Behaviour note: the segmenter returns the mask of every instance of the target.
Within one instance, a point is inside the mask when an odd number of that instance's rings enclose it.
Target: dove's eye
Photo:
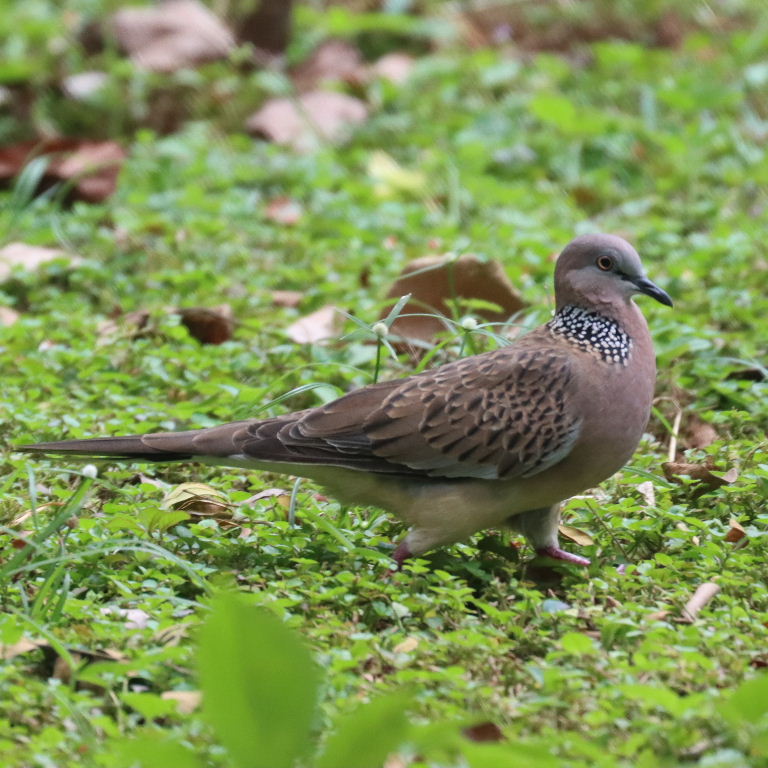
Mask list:
[[[610,271],[614,266],[614,262],[613,258],[607,255],[600,255],[596,260],[596,264],[599,269],[603,271]]]

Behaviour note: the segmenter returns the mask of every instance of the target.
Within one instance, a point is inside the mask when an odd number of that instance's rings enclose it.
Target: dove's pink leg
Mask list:
[[[536,550],[537,554],[543,556],[581,566],[589,566],[591,561],[587,558],[570,553],[562,549],[558,546],[550,546],[541,547]]]
[[[393,558],[396,562],[398,571],[402,570],[404,561],[412,556],[412,554],[404,540],[396,548],[393,554]]]

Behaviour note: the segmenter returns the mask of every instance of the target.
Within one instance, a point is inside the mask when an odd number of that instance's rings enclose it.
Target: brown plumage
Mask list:
[[[18,450],[146,461],[194,460],[282,472],[312,478],[344,501],[376,505],[392,511],[413,527],[395,553],[397,561],[464,538],[479,530],[507,523],[526,535],[539,552],[581,564],[589,561],[561,550],[556,539],[560,501],[600,482],[621,468],[636,448],[648,420],[655,379],[655,360],[646,322],[631,296],[642,292],[671,307],[669,296],[646,278],[638,255],[628,243],[611,235],[590,235],[577,238],[560,254],[555,271],[556,316],[509,347],[467,358],[403,379],[366,386],[326,405],[269,419],[247,420],[196,431],[56,442],[22,446]]]

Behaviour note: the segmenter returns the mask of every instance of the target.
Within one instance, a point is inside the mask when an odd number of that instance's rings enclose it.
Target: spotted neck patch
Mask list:
[[[617,322],[604,315],[571,305],[567,305],[559,310],[547,324],[551,332],[560,336],[584,351],[594,354],[606,362],[626,366],[632,349],[632,340]]]

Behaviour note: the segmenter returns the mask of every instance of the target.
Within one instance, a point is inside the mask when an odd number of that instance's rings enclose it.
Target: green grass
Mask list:
[[[347,145],[303,156],[235,133],[231,116],[246,113],[242,94],[218,118],[206,109],[208,89],[233,72],[221,63],[201,70],[197,118],[172,136],[136,131],[115,99],[112,131],[125,131],[130,154],[115,195],[104,204],[61,207],[54,196],[30,200],[23,190],[0,192],[0,245],[13,240],[61,247],[79,258],[75,266],[55,262],[32,274],[19,271],[0,287],[0,302],[22,313],[0,336],[2,470],[0,502],[0,642],[44,640],[44,647],[6,659],[0,668],[0,762],[8,766],[155,765],[145,752],[132,763],[131,747],[148,738],[210,766],[243,765],[223,751],[221,725],[197,712],[180,715],[161,693],[198,689],[197,633],[217,592],[240,590],[246,603],[267,607],[304,638],[324,672],[315,735],[377,696],[409,691],[409,729],[399,748],[407,766],[547,765],[578,766],[767,766],[765,677],[731,698],[768,665],[768,350],[765,327],[768,305],[766,100],[767,16],[759,4],[744,4],[752,21],[691,30],[678,50],[600,41],[571,58],[549,52],[516,57],[456,43],[420,57],[412,79],[403,86],[372,84],[363,91],[374,113]],[[248,499],[266,488],[294,489],[291,478],[192,465],[99,468],[98,478],[62,460],[33,460],[12,451],[13,444],[58,438],[194,427],[316,405],[375,378],[376,347],[355,333],[327,346],[295,346],[283,332],[298,316],[332,303],[370,326],[378,320],[386,289],[407,260],[435,249],[499,259],[531,307],[521,321],[540,323],[551,311],[551,255],[580,231],[618,231],[636,244],[653,279],[674,297],[674,311],[643,301],[659,354],[658,401],[648,434],[629,467],[604,484],[596,496],[569,501],[566,521],[592,536],[590,571],[545,568],[506,533],[447,548],[390,576],[387,545],[405,531],[377,509],[342,509],[306,482],[297,490],[295,527],[279,498]],[[687,457],[738,470],[737,480],[714,490],[668,482],[663,476],[671,425],[681,409],[683,429],[693,413],[713,423],[719,439]],[[225,494],[234,511],[234,528],[208,518],[175,523],[161,509],[166,492],[186,481],[204,482]],[[234,338],[220,346],[203,346],[189,336],[173,308],[231,304],[238,324]],[[396,190],[381,198],[368,166],[380,149],[428,180],[424,196]],[[459,728],[476,720],[498,724],[507,741],[479,746],[458,738]],[[693,623],[681,621],[682,608],[699,584],[710,580],[722,589]],[[269,220],[265,206],[280,195],[300,202],[304,214],[293,228]],[[138,336],[125,322],[109,337],[99,329],[117,311],[149,310],[150,325]],[[27,42],[17,60],[33,67],[34,26],[28,20],[15,31]],[[407,375],[414,362],[383,356],[382,378]],[[301,290],[298,309],[275,308],[270,291]],[[242,76],[256,99],[275,85],[264,73]],[[294,56],[299,56],[315,15],[299,15]],[[725,540],[733,518],[747,530],[746,547]],[[435,355],[434,364],[460,353],[462,332]],[[52,28],[57,11],[38,1],[39,27]],[[4,115],[0,128],[10,138],[29,128]],[[259,654],[259,635],[244,631],[242,653]],[[113,77],[140,77],[103,53]],[[275,405],[268,403],[295,388],[321,383]],[[637,485],[650,480],[656,497],[650,504]],[[11,521],[30,508],[39,510],[19,526]],[[67,130],[67,112],[53,112]]]

